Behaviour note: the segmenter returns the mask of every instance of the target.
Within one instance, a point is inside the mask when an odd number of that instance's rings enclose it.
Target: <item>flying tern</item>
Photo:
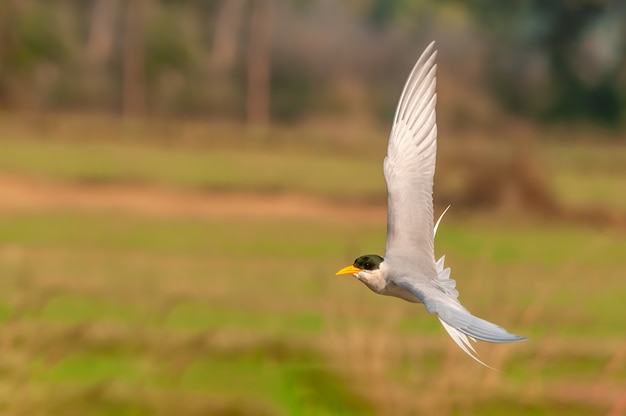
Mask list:
[[[338,271],[337,275],[352,274],[374,292],[383,295],[394,296],[413,303],[423,303],[429,313],[436,314],[445,329],[462,350],[483,365],[470,341],[480,340],[495,343],[504,343],[520,341],[527,338],[511,334],[501,327],[472,315],[459,301],[455,280],[450,278],[450,268],[444,268],[444,256],[435,262],[434,251],[434,238],[444,212],[433,226],[433,179],[436,161],[437,134],[436,115],[436,61],[437,51],[433,41],[425,50],[415,65],[405,85],[396,110],[389,139],[387,154],[384,161],[384,174],[387,186],[388,201],[386,251],[384,256],[372,254],[358,257],[353,264]]]

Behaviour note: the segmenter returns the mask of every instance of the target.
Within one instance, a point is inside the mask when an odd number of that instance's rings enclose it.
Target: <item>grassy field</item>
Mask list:
[[[0,156],[0,171],[62,181],[70,181],[95,185],[123,183],[165,186],[200,191],[285,192],[299,192],[341,199],[368,198],[378,197],[384,193],[384,183],[379,167],[369,159],[355,160],[329,155],[312,155],[295,151],[237,150],[223,148],[198,150],[194,149],[172,149],[166,146],[152,146],[144,144],[125,145],[100,143],[89,143],[79,146],[73,143],[18,141],[5,141]]]
[[[387,201],[381,169],[387,131],[382,130],[359,134],[353,132],[346,136],[326,137],[321,133],[307,129],[288,129],[256,132],[226,125],[174,125],[156,126],[125,124],[100,119],[81,121],[63,118],[52,125],[22,122],[0,116],[0,136],[3,142],[0,157],[0,173],[13,174],[92,185],[133,184],[170,187],[196,191],[227,192],[300,193],[336,200]],[[576,141],[563,143],[537,141],[534,146],[537,159],[557,200],[571,207],[600,207],[626,211],[626,195],[622,187],[626,180],[626,147],[618,142],[598,139],[598,143]],[[443,154],[453,154],[460,143],[444,138],[439,146]],[[447,177],[454,166],[438,170],[436,187],[456,179]]]
[[[86,209],[52,209],[44,205],[28,212],[0,209],[0,413],[10,415],[209,415],[344,415],[383,414],[570,415],[623,414],[626,410],[626,314],[624,274],[626,243],[623,233],[572,225],[476,216],[459,218],[452,209],[438,233],[436,254],[444,254],[461,291],[461,299],[471,311],[532,339],[516,345],[477,345],[482,359],[502,372],[485,369],[463,354],[422,306],[374,295],[351,277],[336,277],[333,273],[363,253],[384,251],[384,223],[347,215],[343,218],[290,218],[218,216],[148,216],[133,212]],[[282,191],[333,199],[369,200],[385,194],[379,167],[369,163],[375,156],[354,157],[289,149],[236,151],[231,148],[181,148],[143,143],[113,144],[8,139],[1,143],[0,174],[73,184],[131,184],[189,190]],[[567,153],[553,165],[560,184],[577,182],[576,154]],[[596,158],[613,158],[614,151],[589,153]],[[545,155],[557,158],[556,148],[546,148]]]

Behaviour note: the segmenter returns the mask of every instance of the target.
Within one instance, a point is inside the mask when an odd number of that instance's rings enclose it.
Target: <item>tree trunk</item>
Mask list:
[[[254,0],[250,28],[250,37],[248,45],[247,74],[247,120],[249,124],[266,125],[270,122],[271,53],[271,42],[274,8],[273,0]]]
[[[240,28],[245,3],[244,0],[224,0],[217,17],[213,45],[210,56],[210,64],[212,69],[222,74],[230,72],[234,66],[236,60],[238,41],[238,32]]]
[[[118,0],[97,0],[93,9],[90,29],[86,52],[86,56],[87,66],[91,69],[97,69],[103,66],[110,59],[113,43],[115,18],[117,10]]]
[[[125,116],[139,116],[143,114],[145,109],[144,48],[142,36],[145,7],[145,0],[129,0],[126,12],[125,25],[125,38],[123,39],[122,64],[123,91],[122,94],[122,111]]]

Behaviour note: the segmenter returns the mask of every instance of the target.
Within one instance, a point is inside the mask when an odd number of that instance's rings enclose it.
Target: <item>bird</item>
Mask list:
[[[455,280],[450,277],[451,269],[444,266],[445,255],[435,262],[434,240],[437,229],[449,205],[433,226],[433,187],[437,148],[436,89],[437,50],[434,41],[427,46],[410,73],[400,97],[389,138],[387,153],[383,165],[388,195],[386,248],[384,256],[369,254],[358,257],[353,264],[338,270],[337,275],[353,275],[375,293],[400,298],[411,303],[422,303],[428,312],[437,316],[444,328],[458,346],[473,359],[488,367],[479,357],[470,341],[479,340],[494,343],[507,343],[521,341],[528,338],[509,333],[502,327],[472,315],[460,302]]]

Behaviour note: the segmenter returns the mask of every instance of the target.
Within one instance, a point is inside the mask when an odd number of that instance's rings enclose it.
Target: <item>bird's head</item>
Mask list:
[[[359,257],[355,260],[353,264],[343,268],[335,274],[338,275],[352,274],[360,280],[365,281],[372,280],[372,278],[377,277],[381,272],[380,267],[384,260],[384,258],[378,255],[370,254]]]

